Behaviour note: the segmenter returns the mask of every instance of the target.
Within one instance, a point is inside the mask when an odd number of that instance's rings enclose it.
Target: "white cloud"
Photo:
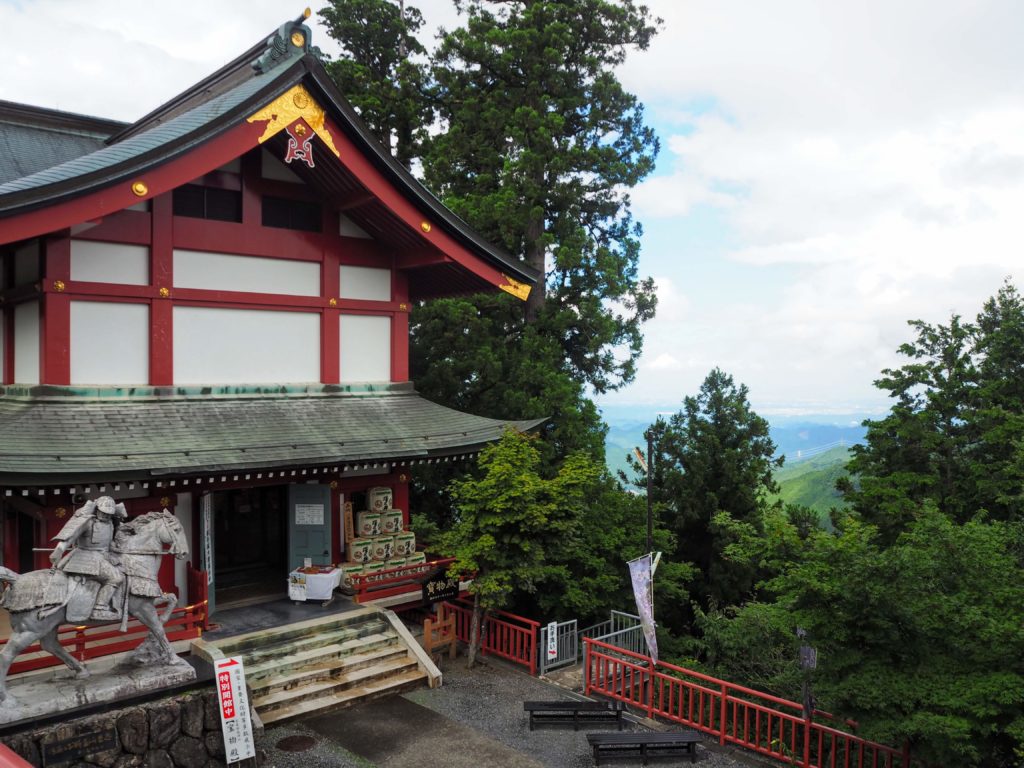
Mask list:
[[[693,391],[711,365],[719,365],[750,385],[753,398],[775,402],[878,402],[881,396],[871,385],[881,368],[900,363],[893,350],[909,336],[908,318],[944,321],[952,310],[972,316],[1005,276],[1020,271],[1024,226],[1024,96],[1013,82],[1024,61],[1014,30],[1024,27],[1024,6],[1011,2],[870,2],[851,4],[787,1],[777,3],[655,0],[651,5],[667,24],[648,53],[632,57],[622,71],[626,84],[671,131],[664,139],[658,177],[647,180],[633,195],[637,217],[651,230],[701,208],[717,209],[729,238],[721,244],[727,264],[699,270],[688,280],[685,263],[672,275],[695,300],[686,327],[659,316],[647,329],[654,361],[673,337],[675,360],[707,359],[710,364],[693,381],[642,370],[635,387],[615,397],[671,400]],[[673,257],[646,248],[642,258],[648,270],[663,271]],[[681,229],[673,249],[685,247],[686,229]],[[764,291],[740,290],[737,280]]]

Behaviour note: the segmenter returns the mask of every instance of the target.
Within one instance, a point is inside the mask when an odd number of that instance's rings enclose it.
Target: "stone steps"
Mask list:
[[[391,677],[410,671],[418,672],[415,661],[406,657],[399,657],[349,671],[343,667],[325,679],[309,680],[300,685],[284,689],[277,689],[264,695],[259,691],[253,691],[252,703],[263,718],[265,713],[311,699],[319,699],[329,696],[337,698],[345,696],[347,691],[380,682],[388,682]]]
[[[360,624],[347,624],[340,626],[328,626],[318,629],[315,634],[297,635],[289,632],[289,636],[267,638],[256,648],[238,648],[231,653],[243,655],[247,665],[258,666],[266,661],[281,657],[282,652],[294,655],[310,652],[315,654],[326,648],[334,648],[370,635],[381,634],[387,630],[383,622],[375,620]]]
[[[265,711],[259,710],[262,723],[268,724],[314,712],[326,712],[352,705],[357,702],[363,702],[384,696],[397,694],[422,686],[426,678],[426,674],[417,669],[411,669],[385,679],[377,679],[355,687],[327,693],[317,699],[300,701]]]
[[[262,653],[260,658],[250,661],[250,656],[245,656],[247,678],[251,683],[269,674],[280,674],[286,671],[289,666],[299,668],[321,661],[341,658],[369,651],[393,641],[395,635],[385,632],[378,632],[361,636],[344,639],[339,642],[329,642],[295,651],[286,646],[276,646],[276,653]]]
[[[247,678],[254,695],[265,696],[298,687],[337,678],[351,672],[397,659],[408,661],[407,650],[392,638],[383,644],[341,657],[311,659],[300,665],[290,665],[275,669],[266,669],[258,677],[247,674]]]
[[[369,608],[212,642],[220,654],[243,657],[251,704],[265,724],[312,712],[342,707],[363,700],[417,687],[429,679],[407,645],[408,635],[404,639],[376,609]]]

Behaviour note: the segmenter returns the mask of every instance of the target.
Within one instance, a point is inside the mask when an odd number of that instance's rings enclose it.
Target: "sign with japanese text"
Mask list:
[[[549,660],[557,658],[557,639],[558,621],[549,623],[547,627],[547,649],[546,647],[547,657]]]
[[[212,494],[208,493],[201,497],[200,504],[203,545],[203,566],[207,573],[207,586],[213,585],[214,575],[213,553]]]
[[[422,592],[423,600],[428,603],[432,603],[447,600],[455,599],[459,593],[459,579],[448,576],[444,570],[440,570],[433,574],[423,583]]]
[[[215,683],[217,687],[220,714],[225,748],[225,761],[229,764],[256,756],[242,658],[228,658],[215,662]]]

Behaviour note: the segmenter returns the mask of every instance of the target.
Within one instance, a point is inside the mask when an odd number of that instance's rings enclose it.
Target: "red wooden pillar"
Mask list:
[[[410,530],[409,487],[409,475],[407,470],[403,469],[392,473],[389,478],[389,483],[392,487],[393,491],[393,507],[403,511],[404,529]]]
[[[330,245],[324,249],[321,267],[321,294],[327,305],[322,311],[321,320],[321,383],[334,384],[340,382],[340,313],[336,305],[340,290],[339,261],[339,253],[336,245]],[[337,230],[337,215],[330,218]],[[325,220],[329,219],[325,212]]]
[[[393,287],[394,299],[398,304],[398,310],[392,315],[391,372],[391,382],[404,382],[409,380],[409,315],[411,306],[409,300],[408,279],[406,274],[393,268]]]
[[[70,385],[70,300],[67,294],[63,293],[66,282],[70,280],[71,241],[69,234],[45,239],[43,265],[40,271],[43,290],[40,318],[40,382],[44,384]]]
[[[172,192],[152,198],[151,206],[152,228],[150,258],[150,282],[156,293],[150,304],[150,316],[149,383],[154,386],[173,386],[173,259],[173,203]]]

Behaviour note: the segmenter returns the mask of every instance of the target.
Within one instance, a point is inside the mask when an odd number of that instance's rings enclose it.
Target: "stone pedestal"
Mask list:
[[[172,665],[146,667],[105,659],[97,659],[87,664],[91,677],[76,679],[70,670],[62,666],[49,671],[8,680],[8,698],[0,704],[0,724],[32,719],[90,704],[121,700],[128,697],[195,680],[197,671],[183,659]]]

